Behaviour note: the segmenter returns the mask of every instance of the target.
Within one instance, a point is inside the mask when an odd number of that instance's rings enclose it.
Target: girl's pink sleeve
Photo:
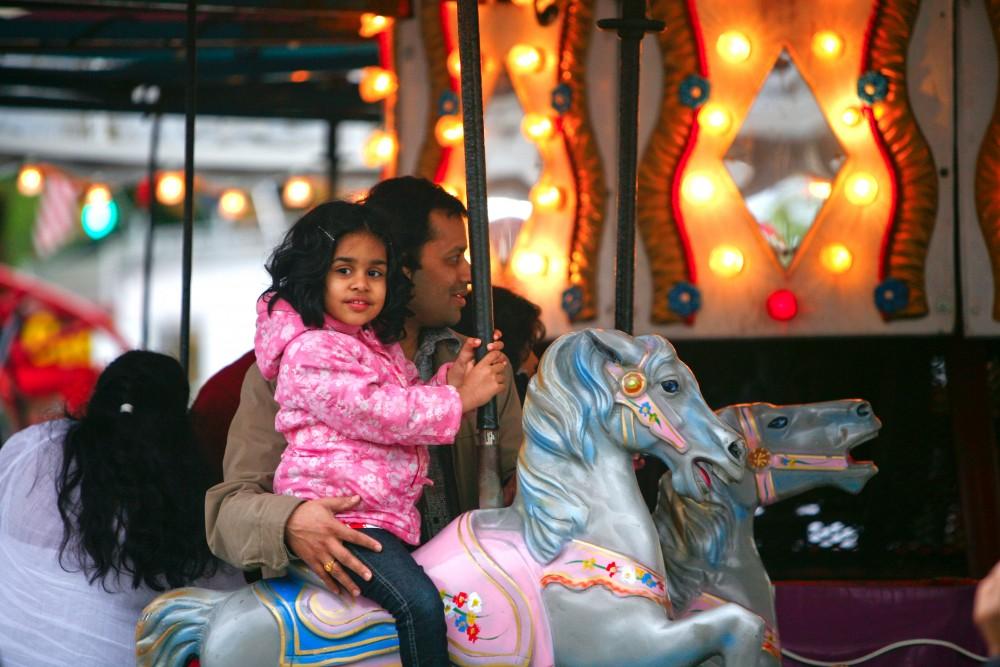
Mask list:
[[[425,383],[429,386],[441,386],[448,385],[447,375],[453,364],[453,362],[447,362],[440,367],[433,377]]]
[[[305,333],[285,352],[279,377],[279,391],[283,406],[303,409],[346,437],[384,444],[419,445],[452,443],[457,435],[461,417],[461,401],[455,388],[447,385],[441,386],[416,385],[405,387],[381,383],[376,372],[360,364],[354,353],[329,336]]]

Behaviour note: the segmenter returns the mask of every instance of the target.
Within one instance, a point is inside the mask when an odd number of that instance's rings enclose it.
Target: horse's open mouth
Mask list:
[[[697,460],[692,464],[696,473],[694,476],[695,481],[702,493],[706,495],[711,491],[713,482],[712,481],[713,476],[717,476],[720,474],[711,463],[701,460]]]
[[[874,466],[874,462],[869,460],[858,460],[854,459],[851,452],[855,448],[876,438],[879,434],[881,427],[881,423],[879,426],[866,433],[861,434],[851,439],[844,452],[844,456],[850,467],[865,467]]]

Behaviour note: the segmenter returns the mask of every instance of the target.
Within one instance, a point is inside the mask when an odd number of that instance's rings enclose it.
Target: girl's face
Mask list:
[[[385,247],[382,241],[367,232],[360,231],[346,234],[336,244],[333,260],[326,279],[325,303],[326,313],[344,324],[363,326],[376,318],[384,307],[387,289],[386,276],[388,267]]]

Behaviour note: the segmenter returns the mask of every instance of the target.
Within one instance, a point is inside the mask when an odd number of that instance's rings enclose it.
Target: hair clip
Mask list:
[[[326,230],[322,227],[318,227],[319,230],[325,235],[335,244],[336,244],[336,238],[332,235]]]
[[[133,413],[133,405],[129,403],[122,403],[118,412],[123,413]]]

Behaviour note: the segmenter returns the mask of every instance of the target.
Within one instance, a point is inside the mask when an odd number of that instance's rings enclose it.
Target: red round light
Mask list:
[[[793,293],[788,290],[782,289],[774,292],[768,297],[766,304],[768,314],[773,319],[779,321],[787,321],[792,319],[797,315],[798,309],[797,299]]]

